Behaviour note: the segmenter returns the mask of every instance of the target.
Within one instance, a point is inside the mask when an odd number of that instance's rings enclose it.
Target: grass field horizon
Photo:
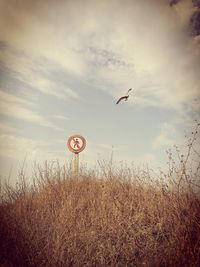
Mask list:
[[[200,167],[199,155],[196,147],[199,123],[188,140],[188,148],[185,155],[181,154],[176,146],[176,152],[180,162],[175,162],[173,153],[168,150],[168,172],[160,172],[158,176],[148,168],[144,169],[131,168],[125,165],[117,166],[113,165],[112,161],[99,161],[99,170],[89,170],[81,168],[78,176],[73,176],[71,169],[65,165],[61,166],[58,162],[51,163],[46,162],[43,166],[35,166],[33,174],[33,183],[29,186],[26,181],[26,175],[23,169],[19,172],[19,180],[15,187],[8,185],[1,187],[0,218],[0,267],[23,267],[36,266],[40,267],[91,266],[189,266],[199,267],[200,259],[200,179],[199,173]],[[197,157],[195,168],[191,164],[191,158],[193,151]]]

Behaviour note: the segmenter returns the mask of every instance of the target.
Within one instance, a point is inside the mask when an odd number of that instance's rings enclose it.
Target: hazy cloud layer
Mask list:
[[[0,101],[1,105],[0,110],[0,114],[3,115],[21,120],[24,120],[29,122],[38,124],[42,126],[49,127],[56,130],[62,130],[60,129],[54,125],[44,117],[37,112],[32,109],[33,103],[26,100],[24,100],[18,97],[0,90]]]
[[[160,106],[164,108],[171,108],[181,111],[189,101],[192,102],[195,98],[199,98],[199,73],[199,51],[188,35],[183,26],[183,21],[188,15],[191,1],[182,1],[176,5],[176,9],[172,9],[165,1],[152,1],[147,5],[145,1],[127,1],[123,2],[119,1],[102,2],[86,1],[83,6],[82,1],[64,1],[59,5],[54,1],[43,2],[21,1],[14,5],[9,1],[3,1],[4,12],[2,18],[5,33],[4,40],[15,45],[21,49],[28,52],[31,56],[42,55],[60,64],[66,69],[91,81],[95,81],[98,86],[115,96],[121,91],[131,85],[137,90],[136,103],[145,106],[149,105]],[[62,98],[66,93],[64,89],[50,90],[55,84],[42,76],[36,77],[26,67],[34,64],[30,60],[24,59],[20,67],[24,75],[22,79],[26,81],[27,76],[32,85],[44,92],[51,92]],[[11,15],[16,23],[12,25],[10,19]]]
[[[156,0],[142,1],[131,0],[91,1],[71,1],[57,0],[40,1],[24,0],[18,1],[0,0],[0,89],[1,105],[0,112],[2,117],[26,121],[29,126],[33,124],[46,126],[59,131],[58,125],[69,131],[80,129],[87,133],[91,131],[91,136],[96,135],[100,145],[94,147],[105,155],[111,145],[101,140],[100,135],[104,136],[104,127],[110,141],[115,139],[116,132],[121,134],[118,148],[126,154],[128,150],[128,142],[122,130],[127,131],[135,146],[138,129],[140,126],[142,138],[151,140],[148,147],[152,151],[134,152],[138,155],[126,155],[136,161],[144,159],[155,163],[157,159],[154,152],[181,139],[179,131],[190,125],[190,121],[198,118],[200,111],[200,41],[198,32],[199,10],[198,1],[186,0],[178,1]],[[119,96],[127,91],[131,86],[134,90],[127,104],[127,111],[123,105],[120,113],[111,106]],[[7,140],[14,142],[17,135],[10,120],[0,126],[4,136],[8,132]],[[26,147],[28,137],[22,136],[22,146]],[[32,140],[29,151],[33,150],[37,140]],[[149,125],[149,121],[154,121],[155,125]],[[124,125],[118,128],[118,121]],[[144,149],[143,141],[140,146]],[[142,115],[146,109],[146,116]],[[35,135],[39,132],[35,128]],[[65,138],[62,134],[58,138]],[[155,120],[151,119],[153,115]]]

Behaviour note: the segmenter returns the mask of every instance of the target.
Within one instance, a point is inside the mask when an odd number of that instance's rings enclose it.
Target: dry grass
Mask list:
[[[88,173],[83,172],[77,177],[72,177],[69,171],[64,167],[46,164],[43,168],[39,167],[35,172],[35,183],[31,188],[26,185],[23,171],[17,188],[6,187],[0,203],[0,266],[15,267],[35,266],[39,267],[90,266],[181,266],[199,266],[200,260],[200,199],[193,182],[199,180],[199,163],[195,173],[188,175],[187,167],[188,158],[187,154],[184,161],[181,156],[180,168],[178,169],[172,164],[169,171],[171,182],[164,185],[161,178],[159,182],[152,180],[149,169],[137,173],[124,166],[118,169],[114,168],[111,161],[108,165],[100,163],[101,173],[96,171]],[[173,174],[178,176],[172,181]]]
[[[198,266],[200,258],[200,202],[190,186],[181,193],[176,190],[164,191],[162,186],[155,185],[143,182],[139,179],[129,179],[113,176],[102,179],[89,175],[81,175],[77,178],[69,177],[62,167],[53,170],[46,166],[44,170],[38,170],[39,180],[32,189],[26,187],[25,183],[21,182],[18,190],[7,187],[7,192],[0,206],[0,231],[1,243],[0,260],[1,266],[85,266]],[[50,180],[50,176],[55,177]]]

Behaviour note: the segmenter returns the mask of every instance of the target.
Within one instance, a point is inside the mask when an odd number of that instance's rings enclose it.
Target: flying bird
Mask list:
[[[117,104],[118,104],[123,100],[127,101],[129,97],[129,92],[133,89],[131,88],[126,92],[128,93],[124,96],[120,97],[116,103]]]

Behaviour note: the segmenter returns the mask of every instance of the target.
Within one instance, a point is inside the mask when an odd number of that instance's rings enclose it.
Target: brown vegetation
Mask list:
[[[198,266],[200,258],[200,202],[196,195],[191,189],[181,193],[176,191],[165,191],[162,187],[158,188],[137,180],[129,180],[112,177],[105,179],[94,178],[89,175],[76,178],[65,177],[62,181],[45,179],[48,175],[45,171],[42,178],[44,183],[40,183],[37,187],[29,191],[24,187],[17,191],[8,190],[7,201],[1,202],[0,213],[1,263],[9,263],[9,266],[140,266]]]
[[[46,164],[44,168],[39,168],[35,173],[35,184],[31,187],[27,187],[22,173],[22,179],[17,188],[13,189],[7,186],[2,197],[0,208],[0,266],[25,266],[49,267],[80,266],[193,266],[199,266],[200,260],[200,202],[198,195],[186,171],[187,156],[184,162],[181,156],[181,169],[170,168],[170,180],[174,169],[179,178],[169,183],[152,180],[150,171],[134,172],[126,167],[114,171],[111,165],[100,164],[102,172],[80,173],[79,177],[72,177],[65,167],[53,166]],[[195,179],[199,178],[199,168],[196,173]]]

